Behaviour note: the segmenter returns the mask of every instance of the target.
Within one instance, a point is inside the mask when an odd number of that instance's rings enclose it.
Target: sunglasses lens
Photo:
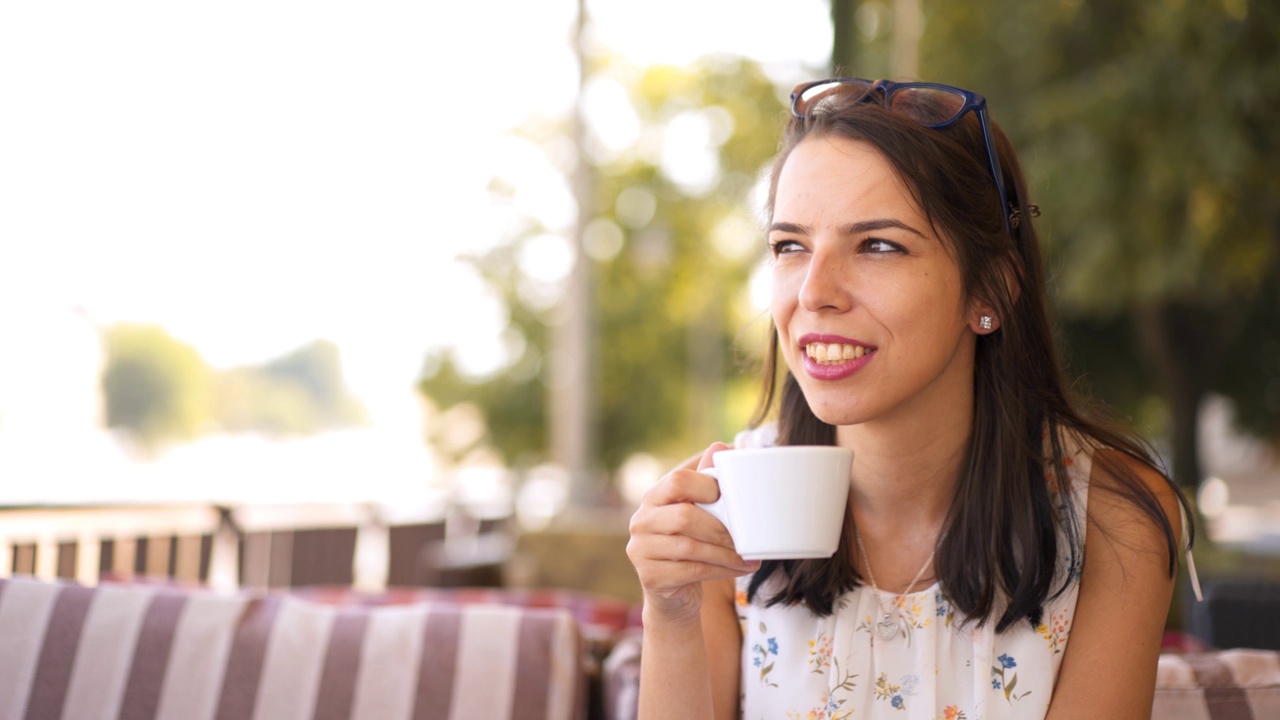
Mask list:
[[[966,108],[967,98],[963,93],[948,89],[928,87],[900,87],[893,92],[889,100],[889,109],[911,118],[923,125],[932,126],[946,125],[955,120]]]
[[[869,82],[858,80],[844,80],[818,83],[806,86],[801,84],[792,94],[792,109],[795,116],[803,118],[823,104],[837,101],[842,103],[860,100],[867,94],[872,86]]]

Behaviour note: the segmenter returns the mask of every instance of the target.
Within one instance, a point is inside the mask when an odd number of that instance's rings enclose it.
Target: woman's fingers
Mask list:
[[[672,535],[636,535],[629,542],[627,552],[636,568],[640,582],[646,593],[661,597],[673,597],[687,587],[711,580],[733,578],[752,572],[758,567],[758,563],[747,563],[730,548],[698,541],[686,536]]]
[[[735,546],[728,532],[717,519],[705,510],[690,502],[676,502],[671,504],[654,506],[644,506],[633,516],[630,530],[632,534],[672,535],[685,537],[731,549]]]
[[[718,484],[714,478],[693,470],[677,469],[667,475],[644,494],[641,506],[663,506],[679,503],[711,503],[719,498]]]
[[[716,442],[700,456],[690,459],[664,477],[645,494],[640,507],[632,517],[627,552],[636,570],[647,597],[664,598],[684,612],[698,604],[700,584],[705,581],[738,577],[758,569],[758,563],[744,561],[735,550],[731,537],[721,522],[695,503],[714,503],[719,497],[719,487],[715,478],[696,470],[712,466],[712,454],[729,446]]]
[[[698,462],[697,469],[702,470],[714,465],[713,458],[714,453],[724,450],[730,449],[730,446],[721,442],[715,442],[705,450]]]

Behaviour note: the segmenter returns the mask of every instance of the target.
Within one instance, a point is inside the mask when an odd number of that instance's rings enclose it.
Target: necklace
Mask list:
[[[871,586],[882,614],[882,618],[877,624],[878,634],[887,641],[895,637],[899,629],[899,622],[901,618],[901,605],[894,608],[898,617],[895,620],[895,613],[885,608],[866,552],[856,527],[854,527],[855,539]],[[936,551],[936,545],[925,563],[920,569],[905,590],[900,596],[910,595],[912,590],[928,568],[933,562]]]

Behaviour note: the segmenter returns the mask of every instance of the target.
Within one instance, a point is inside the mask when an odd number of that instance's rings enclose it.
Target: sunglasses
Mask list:
[[[1001,203],[1009,203],[998,158],[990,130],[985,97],[976,93],[947,85],[920,82],[898,83],[886,80],[873,81],[854,78],[832,78],[798,85],[791,93],[791,112],[795,118],[802,120],[825,101],[881,102],[885,108],[909,118],[928,128],[943,129],[954,125],[967,113],[972,111],[976,114],[983,134],[990,171]],[[1017,210],[1012,215],[1002,210],[1001,214],[1007,232],[1013,239],[1017,221]],[[1016,209],[1017,203],[1010,203]]]

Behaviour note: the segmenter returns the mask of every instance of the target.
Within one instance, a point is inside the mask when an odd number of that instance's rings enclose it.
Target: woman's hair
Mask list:
[[[897,171],[958,264],[966,297],[981,298],[1000,320],[998,331],[978,337],[975,354],[973,428],[964,465],[943,530],[935,561],[940,586],[956,609],[981,624],[998,615],[997,632],[1024,618],[1038,625],[1046,602],[1073,582],[1083,561],[1078,508],[1072,502],[1062,442],[1064,429],[1094,448],[1107,447],[1159,471],[1148,446],[1132,434],[1102,419],[1102,413],[1067,394],[1051,329],[1040,244],[1029,215],[1024,176],[1011,144],[993,121],[990,128],[1011,198],[998,198],[988,165],[982,130],[973,112],[947,129],[929,129],[876,103],[846,97],[829,100],[789,123],[771,173],[767,212],[772,216],[779,176],[791,152],[808,137],[835,137],[865,142],[878,149]],[[831,614],[836,598],[861,582],[851,555],[852,513],[847,514],[840,548],[830,560],[766,561],[748,585],[753,599],[772,575],[782,576],[765,603],[803,603],[817,614]],[[834,445],[836,428],[815,417],[792,373],[786,372],[778,393],[778,339],[772,334],[764,368],[764,392],[753,425],[762,423],[777,401],[779,445]],[[1170,575],[1177,571],[1177,549],[1173,524],[1150,489],[1118,458],[1095,452],[1093,461],[1118,479],[1118,490],[1159,527],[1167,540]],[[1011,239],[1001,216],[1012,205],[1020,216]],[[1064,533],[1068,563],[1059,576],[1059,526]]]

